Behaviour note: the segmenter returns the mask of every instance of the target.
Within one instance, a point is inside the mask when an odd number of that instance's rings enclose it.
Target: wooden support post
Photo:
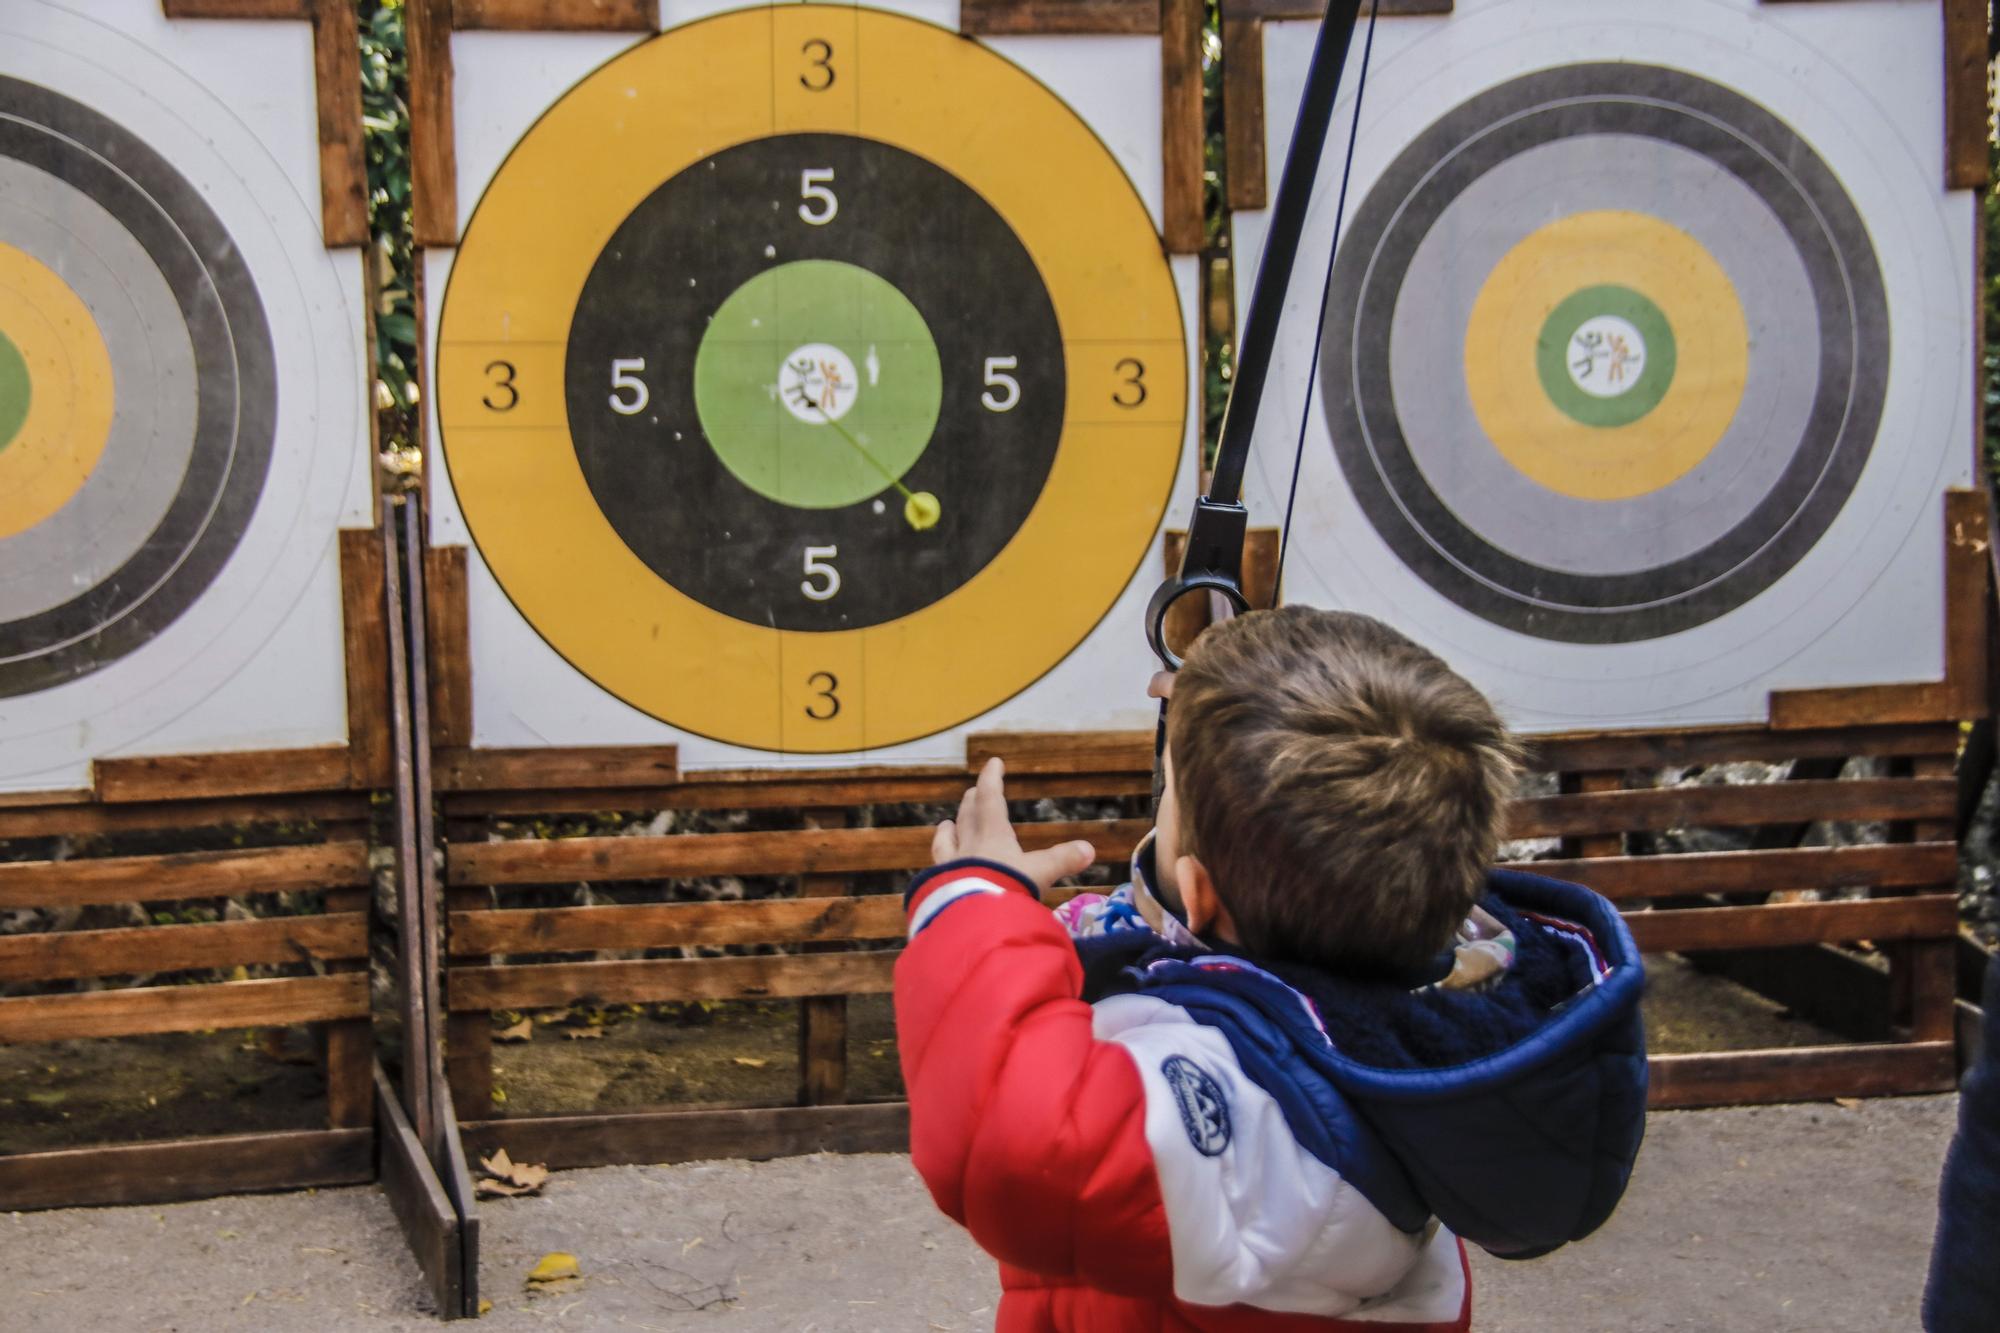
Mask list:
[[[325,1073],[329,1129],[366,1128],[374,1122],[373,1060],[374,1046],[372,1019],[365,1017],[325,1023]],[[325,896],[325,910],[329,913],[366,913],[373,891],[367,888],[330,889]],[[329,962],[326,966],[329,973],[367,971],[368,961],[365,955],[361,959]]]
[[[1162,228],[1164,245],[1170,254],[1199,254],[1205,231],[1204,205],[1205,137],[1203,106],[1202,44],[1203,7],[1201,0],[1160,0],[1160,28],[1162,41],[1164,189]]]
[[[798,1040],[798,1100],[801,1105],[843,1104],[847,1098],[847,997],[823,996],[800,1000]],[[798,892],[801,898],[839,897],[852,891],[848,878],[838,875],[801,875]],[[818,829],[846,827],[848,812],[838,809],[806,810],[804,819],[808,828]],[[821,952],[844,947],[838,944],[804,945],[803,952]]]
[[[1624,774],[1620,771],[1592,771],[1588,772],[1566,772],[1559,775],[1559,791],[1565,795],[1588,794],[1621,791],[1624,787]],[[1563,855],[1568,858],[1597,858],[1622,856],[1624,852],[1624,835],[1619,833],[1564,837],[1561,841]]]
[[[453,68],[450,36],[453,20],[451,0],[405,0],[405,36],[409,89],[412,240],[418,247],[455,247],[459,238],[453,106]]]
[[[483,1010],[448,1010],[444,1017],[444,1056],[446,1079],[458,1116],[468,1119],[485,1119],[492,1114],[494,1084],[490,1012]],[[481,886],[456,886],[446,889],[446,904],[451,912],[482,910],[494,906],[492,889]],[[446,973],[490,966],[491,955],[455,953],[447,939]],[[456,841],[470,832],[461,821],[448,822],[447,841]]]
[[[1898,1022],[1909,1027],[1912,1041],[1933,1042],[1953,1039],[1956,986],[1955,942],[1954,938],[1911,942],[1890,948],[1893,994]],[[1907,832],[1902,840],[1951,841],[1956,831],[1952,820],[1922,820],[1897,827]],[[1955,763],[1952,757],[1939,755],[1918,757],[1906,763],[1913,778],[1948,778],[1954,775]]]

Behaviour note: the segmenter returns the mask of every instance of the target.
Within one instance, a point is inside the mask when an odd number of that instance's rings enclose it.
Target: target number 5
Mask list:
[[[803,200],[798,209],[799,216],[809,224],[821,227],[831,222],[838,212],[838,201],[833,191],[828,187],[835,175],[833,168],[805,168],[801,174],[801,196]]]
[[[804,572],[807,577],[800,585],[801,592],[810,600],[825,601],[835,596],[841,587],[841,578],[838,571],[829,561],[838,556],[837,546],[808,546],[804,548]],[[824,580],[816,583],[815,579]]]
[[[609,396],[608,401],[613,410],[624,415],[634,415],[646,408],[650,400],[648,387],[636,374],[646,369],[645,360],[641,358],[613,359],[611,363],[611,383],[613,391]]]
[[[981,397],[981,402],[990,412],[1003,413],[1012,409],[1020,400],[1021,392],[1019,382],[1007,372],[1018,368],[1018,357],[986,357],[984,371],[984,381],[988,387]],[[1001,390],[1000,396],[996,397],[994,389]]]

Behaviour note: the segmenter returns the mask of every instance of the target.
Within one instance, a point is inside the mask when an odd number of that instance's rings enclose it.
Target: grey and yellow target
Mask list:
[[[1887,386],[1888,313],[1881,269],[1857,208],[1816,152],[1783,122],[1737,92],[1679,70],[1622,63],[1569,65],[1516,78],[1475,96],[1419,133],[1370,190],[1338,250],[1324,347],[1324,395],[1337,458],[1363,511],[1403,563],[1452,601],[1493,623],[1537,637],[1579,643],[1627,643],[1670,635],[1726,614],[1768,588],[1814,546],[1852,492],[1873,444]]]
[[[274,353],[260,295],[238,248],[201,192],[172,164],[123,126],[76,100],[27,80],[0,75],[0,698],[38,692],[84,676],[134,651],[176,620],[211,585],[241,538],[259,501],[272,456],[276,406]]]

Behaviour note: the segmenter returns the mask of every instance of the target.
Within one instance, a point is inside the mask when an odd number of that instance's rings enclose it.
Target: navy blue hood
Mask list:
[[[1481,906],[1515,933],[1517,958],[1502,981],[1478,991],[1420,988],[1166,945],[1151,932],[1128,932],[1077,941],[1089,1000],[1135,991],[1169,1001],[1227,1037],[1243,1069],[1275,1098],[1300,1143],[1357,1187],[1395,1225],[1414,1232],[1433,1214],[1458,1235],[1503,1258],[1532,1258],[1593,1232],[1609,1215],[1625,1189],[1643,1134],[1647,1078],[1640,1000],[1644,973],[1629,931],[1609,902],[1579,886],[1524,873],[1494,871]]]

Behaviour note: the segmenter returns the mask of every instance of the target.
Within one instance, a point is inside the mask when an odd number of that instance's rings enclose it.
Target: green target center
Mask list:
[[[18,435],[28,416],[31,392],[31,383],[25,358],[4,332],[0,332],[0,449],[4,449]]]
[[[1605,428],[1623,427],[1641,419],[1661,403],[1672,383],[1678,358],[1672,328],[1658,306],[1636,291],[1614,284],[1582,288],[1558,304],[1543,324],[1536,346],[1537,369],[1544,392],[1559,410],[1584,425]]]
[[[696,410],[709,445],[730,473],[752,490],[778,503],[811,510],[844,507],[880,494],[902,478],[927,447],[937,422],[942,398],[941,364],[935,343],[919,311],[894,285],[864,269],[840,261],[806,260],[776,266],[742,284],[715,313],[697,351],[694,376]]]

